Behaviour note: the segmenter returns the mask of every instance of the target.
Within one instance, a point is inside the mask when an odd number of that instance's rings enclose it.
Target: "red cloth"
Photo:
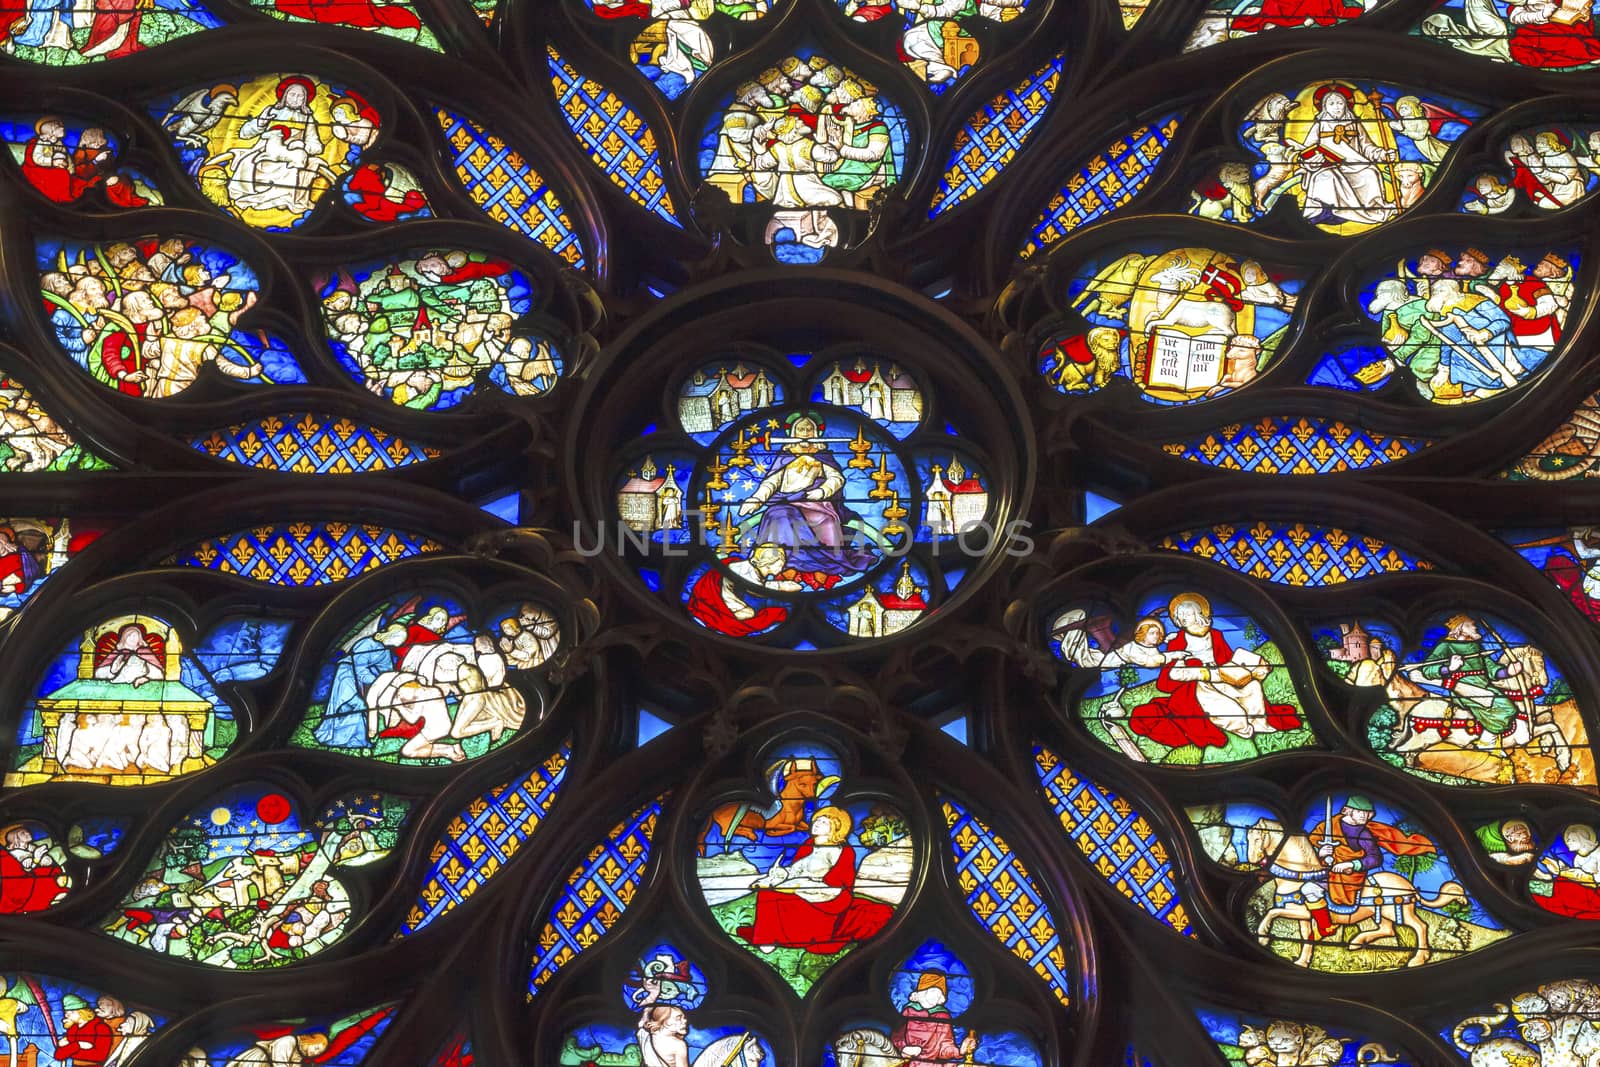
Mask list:
[[[596,3],[591,7],[597,16],[604,19],[617,19],[631,17],[648,18],[652,16],[651,5],[643,0],[624,0],[624,2],[614,5],[606,3]]]
[[[314,22],[360,28],[414,29],[421,26],[420,18],[408,5],[401,3],[379,5],[368,0],[274,0],[277,9],[290,16]]]
[[[1436,844],[1424,834],[1406,832],[1389,824],[1370,819],[1365,825],[1383,850],[1398,856],[1404,856],[1436,853],[1438,849]]]
[[[104,186],[107,198],[113,205],[125,208],[136,208],[149,206],[150,201],[138,193],[132,181],[124,175],[113,175]]]
[[[22,552],[16,551],[0,557],[0,589],[4,589],[9,580],[16,582],[15,592],[26,592],[28,587],[27,574],[23,571]],[[0,878],[5,875],[5,869],[0,865]],[[1,865],[5,861],[0,860]]]
[[[1541,336],[1548,331],[1557,342],[1561,335],[1561,325],[1558,315],[1554,312],[1546,315],[1525,317],[1509,310],[1507,305],[1512,295],[1517,295],[1529,310],[1533,309],[1540,298],[1552,295],[1546,284],[1540,278],[1524,277],[1514,288],[1509,282],[1499,282],[1498,287],[1498,303],[1510,316],[1513,335],[1519,338]]]
[[[1557,69],[1577,67],[1600,61],[1600,41],[1595,38],[1592,22],[1586,20],[1581,23],[1545,23],[1521,25],[1514,28],[1509,44],[1511,56],[1518,64],[1543,69]]]
[[[1197,698],[1198,681],[1177,681],[1170,676],[1174,666],[1200,667],[1205,665],[1197,658],[1189,657],[1181,663],[1164,663],[1156,683],[1158,690],[1166,694],[1136,708],[1130,717],[1129,726],[1133,732],[1171,748],[1191,745],[1222,748],[1228,744],[1229,736],[1206,715]],[[1266,704],[1268,726],[1275,730],[1295,729],[1300,725],[1300,719],[1292,705]],[[1233,652],[1221,633],[1211,629],[1212,652],[1215,665],[1225,665],[1231,661]],[[1180,632],[1167,643],[1167,652],[1186,649],[1184,633]]]
[[[405,649],[415,645],[435,643],[443,639],[441,634],[415,621],[407,625],[406,638],[401,648]]]
[[[734,615],[723,600],[721,594],[723,580],[720,572],[713,568],[707,570],[694,584],[690,591],[687,608],[692,617],[716,632],[736,636],[745,636],[761,632],[785,620],[788,613],[785,607],[773,605],[759,608],[750,619],[742,619]]]
[[[1584,568],[1575,560],[1568,556],[1552,554],[1546,560],[1543,570],[1548,579],[1565,592],[1575,607],[1588,618],[1600,622],[1600,602],[1589,597],[1583,586],[1585,574]]]
[[[360,197],[350,206],[364,217],[377,222],[395,222],[404,214],[415,212],[427,206],[425,195],[418,189],[407,190],[400,202],[393,201],[385,195],[386,189],[380,168],[373,164],[359,168],[351,175],[347,184],[348,189]]]
[[[1081,365],[1087,365],[1093,363],[1095,359],[1095,355],[1088,345],[1086,335],[1073,335],[1059,342],[1056,346],[1056,350],[1061,356],[1065,362]]]
[[[28,871],[10,851],[0,849],[0,914],[17,914],[41,911],[49,907],[67,892],[56,880],[63,873],[60,867],[53,865],[40,865]]]
[[[42,166],[35,162],[34,153],[39,139],[33,138],[28,141],[25,147],[22,168],[24,175],[30,183],[52,201],[62,203],[74,201],[82,191],[68,168]]]
[[[1366,10],[1359,4],[1348,4],[1338,0],[1264,0],[1258,14],[1233,17],[1231,28],[1241,33],[1254,34],[1273,27],[1289,28],[1312,24],[1325,27],[1362,16]]]
[[[58,1060],[71,1063],[79,1067],[97,1067],[105,1062],[111,1052],[113,1035],[109,1025],[97,1016],[82,1024],[64,1027],[64,1039],[56,1046],[55,1055]]]
[[[114,386],[122,393],[135,396],[142,395],[141,383],[118,378],[120,374],[137,372],[144,369],[142,346],[148,327],[147,323],[135,323],[135,336],[131,337],[124,331],[117,331],[107,336],[101,349],[101,361]]]
[[[1600,887],[1558,877],[1552,884],[1552,894],[1548,897],[1534,894],[1532,898],[1540,907],[1555,914],[1586,920],[1600,920]]]
[[[0,41],[9,38],[16,25],[24,20],[31,10],[29,0],[0,0]]]
[[[115,58],[132,54],[141,48],[138,39],[142,10],[139,6],[139,0],[99,0],[96,9],[97,13],[91,25],[90,34],[83,47],[86,53],[113,37],[123,25],[127,27],[127,34],[116,47],[104,53],[104,58]]]
[[[898,1050],[916,1046],[920,1051],[905,1061],[904,1067],[936,1067],[959,1062],[962,1058],[948,1011],[940,1008],[928,1013],[914,1005],[909,1005],[901,1011],[905,1021],[890,1034],[890,1041]]]
[[[1512,169],[1512,187],[1520,191],[1537,205],[1555,202],[1548,189],[1543,183],[1520,158],[1513,156],[1511,161]]]
[[[773,889],[758,889],[754,925],[738,928],[737,934],[750,944],[804,949],[815,954],[832,954],[851,944],[868,939],[883,929],[893,916],[893,909],[886,904],[856,897],[853,891],[856,875],[854,851],[849,845],[844,845],[836,862],[822,881],[841,890],[832,900],[815,903],[805,900],[797,895]],[[797,849],[792,862],[796,862],[812,854],[814,844],[807,842]]]
[[[347,1027],[331,1039],[326,1049],[310,1061],[318,1064],[339,1062],[338,1057],[390,1016],[392,1009],[380,1009],[362,1020]]]
[[[510,262],[494,259],[488,259],[481,261],[470,261],[444,275],[441,280],[443,283],[452,284],[468,281],[483,277],[498,277],[512,270]]]

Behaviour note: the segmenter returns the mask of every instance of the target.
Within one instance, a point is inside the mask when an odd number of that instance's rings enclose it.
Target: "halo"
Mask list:
[[[277,89],[277,99],[281,102],[289,86],[299,84],[306,92],[306,101],[308,105],[316,97],[317,87],[311,79],[300,75],[293,75],[283,78],[279,83]]]
[[[1211,607],[1207,598],[1197,592],[1183,592],[1172,598],[1168,606],[1168,615],[1175,619],[1177,608],[1183,603],[1192,603],[1198,606],[1208,618],[1212,615]]]
[[[1318,88],[1313,95],[1313,103],[1320,111],[1324,98],[1331,92],[1336,92],[1343,96],[1348,104],[1353,103],[1353,94],[1349,88],[1339,83],[1329,83]]]

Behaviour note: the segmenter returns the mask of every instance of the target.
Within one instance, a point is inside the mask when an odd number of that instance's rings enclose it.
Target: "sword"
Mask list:
[[[1498,376],[1508,388],[1517,386],[1518,381],[1498,358],[1487,347],[1474,343],[1473,347],[1488,362],[1488,366],[1478,361],[1468,349],[1464,348],[1443,334],[1438,327],[1425,317],[1417,320],[1445,345],[1459,354],[1478,370],[1487,375]]]

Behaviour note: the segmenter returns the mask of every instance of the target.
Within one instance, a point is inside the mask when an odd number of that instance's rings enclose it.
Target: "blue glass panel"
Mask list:
[[[1058,55],[1028,78],[997,96],[971,118],[956,135],[944,173],[929,210],[929,218],[936,217],[976,194],[997,177],[1018,155],[1052,104],[1063,68],[1063,58]]]
[[[209,539],[185,548],[162,561],[163,565],[196,567],[235,575],[264,583],[292,586],[311,586],[340,582],[391,562],[442,550],[440,543],[412,532],[366,524],[338,522],[303,522],[274,526],[257,527]]]
[[[941,797],[942,809],[948,829],[958,885],[964,900],[979,924],[1026,964],[1030,966],[1062,1004],[1069,1004],[1071,981],[1061,935],[1049,905],[1021,861],[1002,838],[966,808],[948,797]]]
[[[566,887],[555,900],[536,937],[527,997],[531,1001],[560,969],[607,934],[631,904],[649,862],[653,837],[662,809],[662,798],[657,799],[634,812],[591,849],[583,862],[568,875]]]
[[[1035,767],[1045,797],[1063,829],[1092,868],[1116,890],[1154,918],[1182,934],[1195,936],[1173,877],[1173,867],[1166,848],[1150,823],[1119,796],[1072,771],[1052,750],[1035,745]]]
[[[571,744],[565,744],[531,773],[499,786],[476,799],[454,818],[428,854],[431,862],[418,899],[403,922],[397,936],[404,937],[416,932],[464,903],[507,864],[535,834],[560,794],[571,755]]]

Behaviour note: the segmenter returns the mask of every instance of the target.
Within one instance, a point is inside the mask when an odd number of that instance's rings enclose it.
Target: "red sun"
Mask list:
[[[291,812],[291,805],[287,798],[280,794],[270,792],[259,799],[256,806],[256,814],[265,824],[274,825],[281,823],[288,818]]]

